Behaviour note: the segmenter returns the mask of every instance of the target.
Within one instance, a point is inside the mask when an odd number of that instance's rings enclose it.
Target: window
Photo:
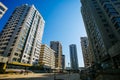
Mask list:
[[[104,4],[104,8],[108,9],[109,7],[109,9],[114,7],[110,4],[106,4],[105,6]]]
[[[1,14],[2,14],[1,10],[0,13]]]
[[[25,63],[25,60],[23,58],[22,62]]]
[[[114,1],[118,1],[116,0],[110,0],[114,2]]]
[[[22,51],[18,48],[17,47],[16,52],[20,52]]]
[[[112,19],[113,24],[115,22],[120,22],[120,17],[116,17]]]
[[[26,57],[26,55],[23,56]]]
[[[10,53],[9,52],[7,56],[10,56],[12,54]]]
[[[120,23],[116,23],[115,26],[116,29],[120,28]]]
[[[109,27],[109,25],[108,24],[104,24],[104,27]]]
[[[103,13],[100,11],[96,13],[101,14]]]
[[[18,53],[15,53],[16,56],[18,56]]]
[[[23,47],[23,45],[22,44],[18,44],[18,48],[22,49]]]
[[[120,8],[120,2],[118,2],[114,4],[118,7],[116,8]]]
[[[107,32],[110,32],[109,29],[106,29]]]
[[[103,3],[106,3],[110,1],[108,0],[102,0],[100,1],[103,6]]]
[[[120,33],[120,30],[118,30],[118,33]]]
[[[96,8],[96,10],[100,10],[100,8]]]
[[[120,2],[116,2],[118,3],[115,3],[115,5],[120,5]]]
[[[7,48],[5,47],[0,48],[5,50]]]
[[[106,20],[104,19],[102,19],[102,22],[106,22]]]
[[[5,11],[5,9],[1,6],[0,5],[0,10]]]
[[[113,12],[113,13],[117,11],[113,8],[111,8],[107,10],[110,14],[111,13]]]
[[[30,62],[31,61],[27,61],[28,65]]]
[[[98,16],[101,18],[102,18],[102,15]]]
[[[115,35],[111,34],[110,33],[109,38],[113,39],[115,37],[113,36]]]
[[[112,12],[111,13],[110,12],[108,16],[110,17],[111,16],[117,16],[118,14],[118,12]]]
[[[17,58],[13,58],[13,61],[17,61]]]

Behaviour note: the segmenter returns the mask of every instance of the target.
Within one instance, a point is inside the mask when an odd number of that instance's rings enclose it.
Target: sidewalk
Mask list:
[[[30,73],[26,74],[0,74],[0,80],[4,79],[8,79],[21,78],[29,78],[40,77],[44,77],[49,76],[54,74],[51,73]]]

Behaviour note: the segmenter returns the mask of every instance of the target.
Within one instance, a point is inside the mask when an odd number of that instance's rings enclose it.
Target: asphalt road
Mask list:
[[[73,74],[51,74],[47,75],[49,74],[42,76],[39,77],[38,75],[37,77],[33,76],[34,77],[30,76],[30,78],[28,74],[28,77],[22,78],[18,77],[20,78],[11,78],[7,79],[9,78],[5,79],[1,79],[4,80],[80,80],[80,78],[79,74],[75,73],[71,73]]]

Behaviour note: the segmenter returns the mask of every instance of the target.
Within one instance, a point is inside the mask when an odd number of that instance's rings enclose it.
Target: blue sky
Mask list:
[[[63,54],[65,54],[66,58],[66,66],[68,66],[68,62],[70,62],[69,49],[69,45],[72,44],[76,44],[77,46],[77,52],[78,56],[79,66],[84,66],[83,61],[81,48],[80,41],[80,37],[85,36],[86,36],[86,34],[82,18],[80,11],[81,3],[80,5],[80,0],[0,0],[3,3],[8,7],[8,11],[6,13],[2,18],[0,21],[0,31],[1,31],[7,21],[9,17],[12,13],[16,6],[19,6],[23,4],[27,4],[32,5],[33,3],[43,17],[45,21],[45,27],[43,35],[42,43],[44,44],[48,44],[49,46],[50,41],[60,41],[62,44],[63,50]]]

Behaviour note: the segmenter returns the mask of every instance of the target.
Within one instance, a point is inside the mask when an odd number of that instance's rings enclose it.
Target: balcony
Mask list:
[[[6,57],[0,56],[0,63],[6,63],[8,61],[8,57]]]

